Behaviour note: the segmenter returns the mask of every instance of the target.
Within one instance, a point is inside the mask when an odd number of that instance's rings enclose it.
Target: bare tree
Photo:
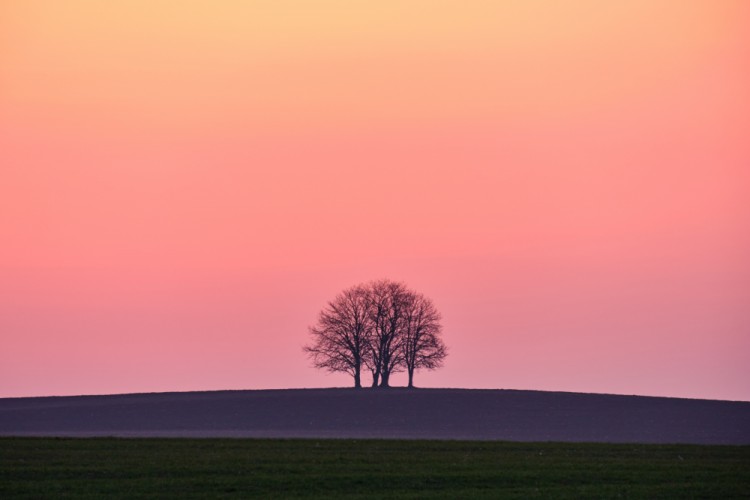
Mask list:
[[[390,375],[402,369],[403,365],[403,352],[401,345],[403,339],[402,330],[404,315],[404,308],[409,292],[404,284],[387,280],[374,281],[368,285],[369,309],[373,331],[371,336],[370,353],[365,362],[373,374],[373,387],[389,387]]]
[[[372,387],[389,387],[391,374],[404,370],[408,371],[409,387],[413,387],[414,372],[419,369],[432,369],[440,367],[448,352],[440,336],[441,332],[440,315],[431,300],[408,289],[403,283],[386,280],[380,280],[352,287],[342,292],[321,311],[316,325],[309,329],[313,342],[304,348],[312,360],[315,367],[334,372],[344,372],[353,376],[355,388],[361,387],[361,376],[362,364],[372,372]]]
[[[370,338],[373,332],[369,309],[370,303],[368,290],[359,284],[343,291],[321,311],[317,324],[309,329],[313,339],[312,344],[304,347],[316,368],[322,368],[332,372],[344,372],[353,376],[355,388],[361,388],[361,368],[365,357],[370,351]]]
[[[404,301],[403,314],[402,341],[401,339],[402,358],[408,374],[408,387],[413,388],[414,371],[421,368],[434,369],[442,366],[443,361],[447,354],[447,349],[440,337],[442,329],[440,321],[441,316],[430,299],[420,294],[410,292]]]

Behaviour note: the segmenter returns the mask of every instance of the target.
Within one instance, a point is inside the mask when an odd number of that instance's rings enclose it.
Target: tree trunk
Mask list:
[[[357,389],[361,388],[361,377],[360,368],[356,366],[354,376],[354,387]]]
[[[373,380],[372,383],[372,387],[374,388],[378,387],[379,381],[379,373],[377,372],[373,372],[372,375]]]
[[[389,372],[385,372],[381,374],[381,379],[380,386],[378,386],[382,388],[386,388],[390,387],[389,384],[389,377],[390,373]]]
[[[408,372],[408,388],[412,388],[414,387],[413,382],[414,369],[409,369]]]

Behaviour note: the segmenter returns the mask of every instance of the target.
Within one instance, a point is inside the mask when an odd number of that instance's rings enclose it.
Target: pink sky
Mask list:
[[[377,277],[401,280],[432,298],[442,312],[450,354],[443,369],[415,377],[420,386],[558,390],[750,400],[750,8],[746,1],[388,1],[184,1],[11,0],[0,3],[0,397],[152,391],[345,386],[349,377],[313,371],[301,350],[318,310],[342,288]]]

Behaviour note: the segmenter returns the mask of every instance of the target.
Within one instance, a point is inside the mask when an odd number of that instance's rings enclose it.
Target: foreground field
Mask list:
[[[207,497],[320,498],[338,496],[362,498],[500,498],[582,498],[745,498],[750,490],[750,446],[646,445],[370,440],[136,439],[91,438],[87,439],[2,438],[0,442],[0,498],[142,497],[203,498]]]

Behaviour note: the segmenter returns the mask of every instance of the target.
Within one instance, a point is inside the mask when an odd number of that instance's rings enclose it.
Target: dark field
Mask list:
[[[750,402],[738,402],[595,394],[502,390],[431,389],[406,390],[394,388],[390,390],[325,389],[230,391],[0,399],[0,436],[95,437],[245,437],[264,438],[433,439],[549,442],[573,442],[719,444],[750,445]]]
[[[107,438],[67,439],[33,438],[0,438],[0,498],[127,498],[150,497],[196,498],[254,497],[271,498],[317,498],[340,497],[371,498],[586,498],[747,498],[750,493],[750,446],[733,446],[478,442],[464,441],[202,439],[129,439]]]

